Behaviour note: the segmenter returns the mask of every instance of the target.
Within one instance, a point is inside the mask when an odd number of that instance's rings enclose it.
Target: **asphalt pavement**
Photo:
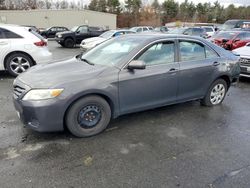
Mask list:
[[[193,188],[213,187],[234,188],[250,188],[250,182],[250,79],[241,79],[237,85],[231,87],[223,104],[212,108],[201,106],[198,101],[189,102],[123,116],[112,121],[108,129],[101,134],[90,138],[76,138],[66,131],[55,133],[38,133],[24,127],[19,120],[12,103],[12,86],[13,78],[1,70],[0,75],[0,188],[31,187],[39,188],[44,187],[66,187],[71,188],[75,187],[94,188],[98,187],[113,188],[123,187],[134,188],[170,188],[174,187]],[[54,42],[50,41],[49,47],[54,56],[54,60],[61,60],[72,57],[80,52],[79,48],[69,49],[62,48]]]

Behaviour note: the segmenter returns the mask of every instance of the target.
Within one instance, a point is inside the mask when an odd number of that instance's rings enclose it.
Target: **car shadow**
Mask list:
[[[14,77],[10,75],[7,71],[0,71],[0,79],[14,79]]]

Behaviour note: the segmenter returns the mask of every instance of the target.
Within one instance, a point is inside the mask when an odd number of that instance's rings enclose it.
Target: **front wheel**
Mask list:
[[[103,131],[108,125],[111,118],[111,110],[109,105],[106,100],[98,96],[87,96],[77,101],[71,106],[66,115],[66,123],[67,127],[72,134],[78,137],[87,137],[95,135]]]
[[[202,100],[201,103],[202,104],[206,106],[213,106],[218,105],[222,103],[226,95],[228,87],[226,81],[222,79],[219,79],[215,81],[210,87],[207,94],[206,95]]]
[[[73,39],[69,38],[66,38],[64,42],[64,46],[67,48],[73,48],[75,44]]]

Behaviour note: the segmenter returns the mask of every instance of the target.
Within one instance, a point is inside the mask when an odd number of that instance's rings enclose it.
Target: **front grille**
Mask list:
[[[14,95],[15,98],[20,98],[26,91],[26,89],[20,86],[16,85],[15,84],[13,89]]]
[[[245,66],[250,66],[250,59],[244,58],[242,58],[239,60],[240,64],[240,65]]]

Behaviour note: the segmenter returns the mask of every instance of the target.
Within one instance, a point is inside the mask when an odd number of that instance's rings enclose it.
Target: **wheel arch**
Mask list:
[[[79,100],[85,97],[90,96],[97,96],[102,98],[109,104],[111,111],[111,117],[113,118],[117,117],[116,112],[116,106],[114,102],[111,98],[111,97],[103,93],[99,92],[95,92],[91,93],[88,93],[82,94],[78,96],[71,100],[67,106],[66,105],[66,110],[64,111],[63,118],[63,123],[64,129],[67,129],[66,122],[65,124],[66,116],[71,106]]]
[[[231,84],[231,80],[229,75],[221,75],[214,80],[215,81],[219,79],[222,79],[226,81],[227,85],[227,90],[230,88]]]
[[[31,58],[33,65],[36,65],[36,63],[32,56],[29,54],[23,51],[13,51],[9,53],[4,57],[4,62],[3,60],[4,64],[4,69],[8,68],[6,66],[7,62],[7,58],[13,54],[20,53],[27,55],[30,59]]]

